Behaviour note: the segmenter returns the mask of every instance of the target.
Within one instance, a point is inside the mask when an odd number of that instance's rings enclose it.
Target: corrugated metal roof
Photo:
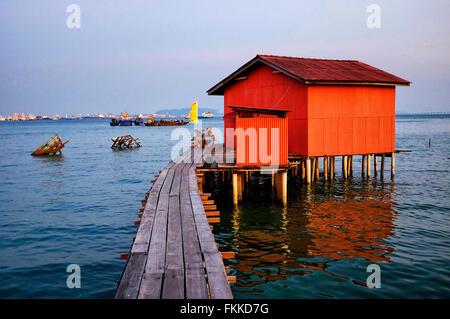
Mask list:
[[[291,57],[267,55],[257,55],[257,56],[206,92],[211,95],[219,95],[223,94],[223,90],[227,83],[247,71],[257,63],[262,63],[270,66],[283,73],[307,84],[332,84],[379,85],[409,85],[410,82],[394,75],[361,62],[354,60],[341,60],[319,59]]]

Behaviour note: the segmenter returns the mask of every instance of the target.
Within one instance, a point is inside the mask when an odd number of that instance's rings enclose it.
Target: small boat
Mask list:
[[[144,124],[147,126],[181,126],[186,125],[190,122],[178,120],[165,120],[155,121],[152,119],[148,119],[146,123]]]
[[[63,143],[59,137],[58,134],[56,134],[50,138],[47,142],[43,144],[31,154],[34,155],[55,155],[59,152],[60,155],[61,153],[61,149],[70,141],[67,141]]]
[[[143,124],[143,119],[141,118],[137,118],[134,120],[134,124],[137,126],[142,126]]]
[[[121,115],[122,117],[120,121],[119,120],[119,125],[122,126],[132,126],[133,122],[131,118],[128,115],[128,113],[122,113]]]
[[[204,112],[198,117],[201,118],[212,118],[215,116],[211,113],[213,112]]]
[[[147,119],[147,122],[143,124],[146,126],[155,126],[153,125],[152,124],[154,120],[152,119]]]
[[[120,121],[118,119],[114,118],[112,120],[111,118],[110,126],[118,126]]]

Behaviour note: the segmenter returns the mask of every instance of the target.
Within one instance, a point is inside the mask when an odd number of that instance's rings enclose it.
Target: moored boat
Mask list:
[[[198,117],[201,118],[212,118],[215,116],[211,113],[213,112],[204,112]]]
[[[119,124],[119,120],[115,118],[112,118],[110,124],[110,126],[118,126]]]
[[[155,121],[152,119],[148,119],[146,123],[145,122],[145,126],[181,126],[186,125],[190,122],[178,120],[165,120]]]
[[[122,118],[119,122],[119,125],[122,126],[132,126],[133,122],[131,118],[128,115],[128,113],[122,113],[121,116],[122,114]]]
[[[134,121],[134,124],[137,126],[142,126],[144,122],[143,123],[143,119],[138,117],[138,119],[137,117]]]

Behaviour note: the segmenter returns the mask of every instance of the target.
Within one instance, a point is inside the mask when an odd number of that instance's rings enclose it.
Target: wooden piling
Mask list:
[[[395,153],[392,153],[391,156],[391,179],[394,179],[395,173]]]
[[[377,173],[378,163],[378,156],[377,158],[376,154],[374,154],[374,176],[377,176],[378,172]]]
[[[353,155],[350,155],[349,158],[349,173],[348,171],[349,176],[353,176]]]
[[[330,167],[331,165],[330,174],[330,179],[333,180],[335,175],[335,157],[334,155],[331,159],[331,163]]]
[[[366,163],[366,159],[365,155],[362,155],[362,161],[361,174],[364,178],[365,175],[366,167],[365,168]]]
[[[306,172],[305,163],[306,162],[304,158],[303,157],[301,161],[302,173],[302,180],[305,180],[306,176]]]
[[[316,157],[315,160],[316,161],[315,166],[315,175],[316,173],[315,180],[318,181],[319,179],[319,157]]]
[[[287,203],[287,171],[283,171],[285,172],[281,172],[281,193],[282,191],[281,199],[283,204],[286,205]]]
[[[343,162],[342,166],[343,174],[344,179],[347,179],[348,175],[347,169],[348,171],[348,166],[347,162],[348,160],[348,156],[342,156],[342,164]]]
[[[311,183],[311,159],[308,157],[306,160],[306,179],[307,183]]]
[[[368,154],[367,157],[367,177],[370,178],[371,174],[371,154]]]
[[[382,159],[380,173],[382,179],[384,176],[385,160],[385,154],[382,154]]]
[[[328,157],[326,156],[325,155],[323,164],[324,170],[324,180],[327,181],[328,179]]]
[[[237,205],[238,203],[238,176],[236,172],[233,172],[232,175],[233,197],[233,201],[234,205]]]

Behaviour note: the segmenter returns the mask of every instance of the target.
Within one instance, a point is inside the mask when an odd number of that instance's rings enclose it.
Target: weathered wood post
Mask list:
[[[366,162],[366,156],[364,155],[362,155],[362,164],[361,173],[364,178],[365,174],[366,166],[365,168]]]
[[[381,178],[385,177],[384,176],[385,160],[385,155],[383,152],[382,156],[381,169],[380,168]]]
[[[371,154],[368,154],[367,157],[367,177],[370,178],[371,174]]]
[[[308,156],[308,158],[306,158],[306,179],[307,183],[311,183],[311,160]]]
[[[347,156],[343,156],[342,158],[343,166],[343,175],[344,179],[347,179],[348,174],[347,169],[348,169],[347,162],[348,159]]]
[[[353,155],[350,155],[349,158],[349,169],[348,171],[349,177],[350,175],[353,176]]]
[[[333,156],[331,160],[331,170],[330,179],[334,179],[335,173],[335,156]]]
[[[280,172],[277,172],[275,176],[275,177],[276,195],[278,200],[281,200],[282,198],[281,181],[281,179]]]
[[[319,157],[316,157],[315,171],[316,175],[316,180],[319,181]]]
[[[275,185],[275,172],[272,172],[271,175],[271,177],[272,191]]]
[[[377,158],[376,154],[374,154],[374,176],[377,176],[378,172],[377,173],[378,163],[378,156]]]
[[[391,179],[394,179],[395,173],[395,153],[392,153],[391,156]]]
[[[238,199],[241,200],[242,200],[243,196],[244,180],[243,173],[238,173]]]
[[[281,174],[281,183],[282,193],[281,197],[283,205],[286,205],[287,203],[287,171],[283,171]]]
[[[311,182],[314,182],[315,172],[315,158],[312,158],[311,161]]]
[[[305,168],[306,163],[304,162],[306,162],[305,158],[302,158],[301,163],[302,167],[301,165],[302,169],[302,180],[305,180],[306,176],[306,166]]]
[[[324,180],[327,181],[328,179],[328,157],[326,156],[325,155],[323,164],[324,168]]]
[[[234,205],[237,205],[238,203],[238,176],[236,172],[233,172],[232,175],[233,193],[233,201]]]

